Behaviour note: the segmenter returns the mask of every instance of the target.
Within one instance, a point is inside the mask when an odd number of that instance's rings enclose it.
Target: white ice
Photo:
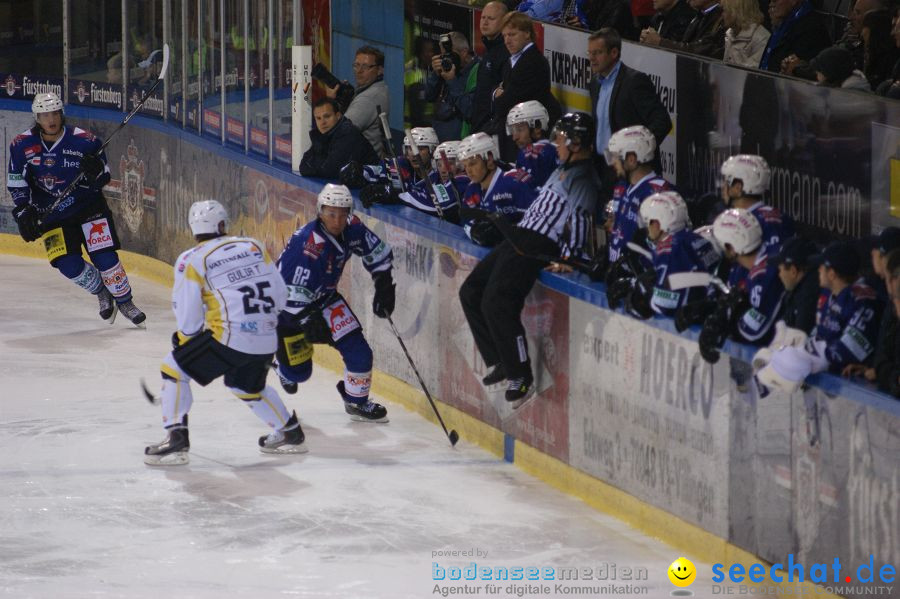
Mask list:
[[[159,387],[158,364],[168,349],[174,325],[167,288],[132,276],[136,302],[148,315],[148,330],[135,329],[121,315],[112,327],[98,319],[96,301],[50,268],[45,261],[0,255],[0,348],[0,594],[13,597],[207,597],[414,598],[437,597],[434,586],[478,588],[477,593],[450,596],[517,596],[505,591],[510,584],[547,585],[550,593],[527,593],[525,597],[557,597],[553,582],[499,581],[500,593],[488,595],[485,581],[433,581],[432,566],[543,567],[648,568],[649,581],[614,583],[647,585],[646,597],[669,597],[672,590],[665,571],[680,552],[546,485],[464,439],[452,450],[440,428],[388,402],[390,424],[351,423],[334,389],[336,374],[320,368],[295,396],[281,395],[300,414],[310,452],[301,456],[269,456],[258,453],[256,439],[268,429],[217,381],[205,388],[194,386],[195,401],[191,414],[191,463],[185,467],[153,468],[142,464],[143,447],[164,438],[159,410],[143,399],[138,383],[143,377],[155,392]],[[709,565],[694,561],[701,573],[691,589],[696,597],[712,596]],[[480,551],[477,556],[437,557],[433,551]],[[575,586],[610,584],[614,581],[578,581]]]

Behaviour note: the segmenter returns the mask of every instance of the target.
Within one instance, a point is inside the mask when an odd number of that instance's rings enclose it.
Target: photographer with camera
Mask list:
[[[433,69],[426,79],[425,100],[435,102],[433,125],[440,141],[457,140],[468,136],[471,128],[471,121],[474,96],[480,60],[474,55],[465,36],[461,33],[454,31],[440,37],[441,54],[433,56],[431,65]]]
[[[357,86],[350,102],[344,109],[344,116],[357,126],[378,154],[383,157],[384,151],[378,106],[389,115],[389,93],[387,85],[384,81],[384,55],[382,51],[371,46],[363,46],[357,50],[352,66]],[[346,88],[347,83],[331,82],[318,75],[314,67],[313,76],[326,82],[326,95],[330,98],[338,98]],[[330,75],[323,67],[324,73]]]

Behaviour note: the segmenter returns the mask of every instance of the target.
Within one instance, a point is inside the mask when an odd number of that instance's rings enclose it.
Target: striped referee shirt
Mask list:
[[[595,211],[600,187],[600,181],[590,158],[558,167],[549,177],[519,223],[518,227],[529,229],[548,237],[560,245],[565,255],[580,255],[591,233],[592,217]]]

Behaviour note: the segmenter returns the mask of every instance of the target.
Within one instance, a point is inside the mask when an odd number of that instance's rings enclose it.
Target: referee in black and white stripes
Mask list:
[[[593,142],[595,135],[595,125],[591,115],[581,112],[571,112],[560,118],[549,137],[557,149],[560,165],[549,178],[516,227],[509,227],[503,232],[506,239],[476,266],[460,288],[460,300],[477,346],[486,364],[493,369],[483,379],[484,385],[492,385],[507,379],[506,401],[524,400],[533,393],[534,380],[529,359],[525,331],[520,318],[525,300],[543,268],[553,259],[562,256],[581,256],[590,234],[600,183],[592,163]]]

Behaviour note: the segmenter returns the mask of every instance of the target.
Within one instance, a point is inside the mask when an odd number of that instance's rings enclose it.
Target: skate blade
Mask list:
[[[116,304],[114,302],[113,306],[113,310],[112,313],[108,318],[104,319],[102,319],[110,325],[114,324],[115,321],[118,313],[118,309]]]
[[[185,465],[189,463],[189,458],[187,451],[175,452],[163,455],[144,455],[144,463],[151,466],[172,466]]]
[[[139,329],[146,330],[146,321],[144,321],[140,323],[132,323],[135,327]]]
[[[304,443],[297,445],[285,445],[274,448],[260,447],[260,451],[266,454],[275,455],[282,454],[286,455],[291,454],[299,454],[308,453],[308,448]]]
[[[389,422],[389,417],[385,416],[379,419],[371,419],[361,416],[351,414],[350,417],[351,421],[370,423],[384,424]]]

